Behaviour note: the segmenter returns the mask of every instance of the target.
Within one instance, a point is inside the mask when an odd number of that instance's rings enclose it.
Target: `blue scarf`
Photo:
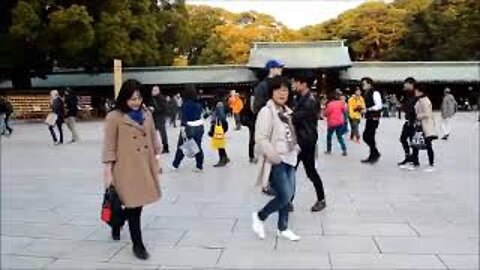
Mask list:
[[[132,111],[128,112],[128,116],[133,120],[138,123],[138,124],[143,125],[144,121],[144,116],[141,108],[137,110],[130,110]]]

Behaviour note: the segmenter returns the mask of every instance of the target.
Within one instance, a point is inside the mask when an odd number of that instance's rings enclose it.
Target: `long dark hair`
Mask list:
[[[129,79],[123,83],[117,98],[115,102],[115,107],[111,110],[118,110],[124,113],[131,111],[131,108],[128,106],[127,101],[133,96],[135,92],[139,92],[140,96],[142,96],[142,84],[138,81],[133,79]]]
[[[185,99],[198,100],[198,94],[195,85],[191,84],[187,84],[182,94],[182,98]]]

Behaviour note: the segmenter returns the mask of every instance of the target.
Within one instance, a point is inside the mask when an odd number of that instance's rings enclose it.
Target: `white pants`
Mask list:
[[[450,130],[449,127],[449,118],[443,118],[442,116],[442,119],[441,128],[444,136],[449,135]]]

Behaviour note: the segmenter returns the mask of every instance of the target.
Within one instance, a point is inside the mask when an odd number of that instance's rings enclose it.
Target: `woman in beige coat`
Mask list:
[[[143,105],[143,100],[140,92],[141,84],[134,80],[128,80],[122,85],[114,108],[106,117],[104,144],[103,152],[104,174],[105,187],[114,186],[124,207],[125,220],[128,220],[131,238],[133,243],[133,252],[138,259],[147,259],[149,255],[143,243],[140,224],[142,207],[158,200],[161,194],[158,175],[161,171],[157,159],[161,151],[152,116]],[[112,228],[112,236],[114,240],[120,240],[120,227]]]
[[[260,173],[257,182],[259,186],[266,183],[270,177],[270,185],[275,191],[275,197],[269,202],[258,212],[252,214],[253,223],[252,228],[261,240],[265,238],[264,222],[273,212],[279,212],[277,236],[293,241],[297,241],[301,238],[293,233],[288,227],[289,204],[293,198],[295,191],[295,177],[297,161],[297,157],[300,149],[297,143],[296,135],[291,116],[292,112],[286,105],[289,95],[289,90],[290,84],[288,79],[283,77],[274,77],[270,82],[269,91],[271,99],[267,103],[259,112],[256,123],[255,141],[263,157],[261,163]]]
[[[438,138],[435,131],[435,126],[433,113],[431,101],[422,89],[416,87],[415,94],[418,99],[415,105],[416,116],[417,118],[417,122],[421,127],[423,131],[425,139],[426,148],[429,160],[429,166],[426,171],[434,171],[434,153],[432,143],[432,141]],[[413,163],[413,167],[411,167],[412,170],[419,168],[420,163],[418,158],[419,154],[419,149],[414,147],[412,157]]]

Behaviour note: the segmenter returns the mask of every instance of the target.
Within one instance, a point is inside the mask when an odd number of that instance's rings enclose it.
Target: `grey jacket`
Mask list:
[[[446,94],[443,99],[443,101],[441,107],[441,112],[442,118],[449,118],[453,116],[456,113],[458,104],[457,103],[454,97],[450,94]]]

